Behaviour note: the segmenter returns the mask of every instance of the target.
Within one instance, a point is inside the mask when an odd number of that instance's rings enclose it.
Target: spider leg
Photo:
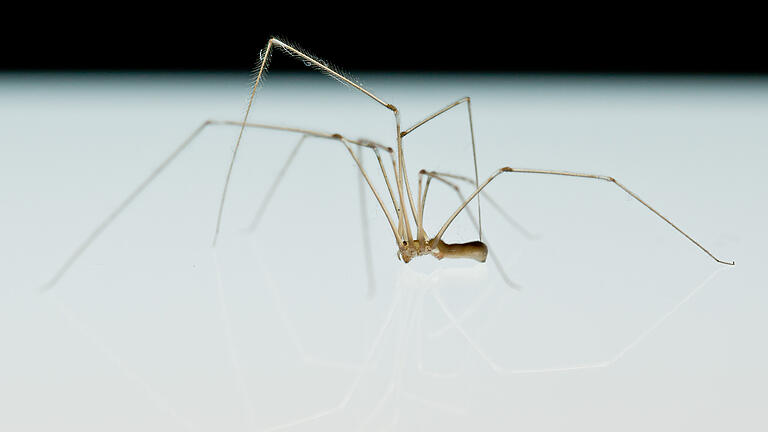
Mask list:
[[[239,147],[256,92],[266,69],[269,59],[276,47],[291,56],[300,59],[308,66],[314,68],[336,80],[348,86],[361,92],[392,112],[395,118],[397,147],[398,157],[395,171],[396,177],[396,183],[400,200],[399,224],[404,224],[407,236],[405,240],[408,245],[412,240],[411,230],[407,218],[403,192],[406,191],[412,213],[415,215],[415,209],[413,199],[404,164],[399,110],[395,106],[384,101],[365,88],[330,67],[324,62],[299,50],[292,46],[275,38],[270,38],[261,56],[261,61],[250,96],[226,176],[220,202],[213,242],[214,246],[220,230],[223,209],[234,164]]]
[[[471,98],[467,96],[459,99],[447,105],[441,109],[431,114],[413,125],[401,133],[401,137],[404,137],[418,128],[423,125],[446,112],[466,102],[467,109],[473,157],[473,162],[475,178],[474,182],[475,188],[479,188],[479,182],[477,164],[477,155],[472,116],[471,103]],[[477,205],[478,211],[478,225],[477,227],[479,238],[482,242],[482,223],[480,197],[478,197]]]
[[[44,291],[53,287],[91,245],[122,213],[186,148],[209,126],[234,126],[282,131],[297,133],[308,136],[335,140],[339,140],[341,136],[337,134],[329,134],[321,132],[297,128],[251,123],[242,124],[238,122],[207,120],[200,125],[153,170],[110,214],[105,217],[93,231],[80,243],[48,281],[39,288]],[[345,145],[350,144],[370,148],[377,152],[382,148],[391,153],[392,149],[375,143],[344,139]],[[391,219],[385,208],[385,214]]]
[[[488,192],[484,191],[481,194],[484,198],[494,209],[500,213],[507,223],[529,240],[534,240],[538,238],[538,234],[533,233],[510,215],[501,205],[496,202]],[[424,174],[430,176],[431,176],[454,188],[458,193],[460,190],[456,184],[448,181],[447,178],[459,180],[470,184],[474,184],[473,180],[467,177],[449,173],[429,171]],[[461,202],[465,201],[465,197],[462,194]]]
[[[541,174],[563,176],[577,178],[584,178],[595,179],[611,183],[615,185],[636,200],[642,204],[703,251],[718,263],[729,265],[735,265],[734,261],[723,261],[715,256],[690,236],[642,199],[636,194],[612,177],[597,174],[579,173],[567,171],[504,167],[499,169],[494,173],[473,192],[448,219],[432,241],[436,246],[446,229],[458,215],[490,182],[503,173],[516,173]]]
[[[370,236],[370,229],[368,223],[367,215],[365,185],[364,178],[360,172],[358,178],[360,211],[364,256],[366,266],[368,282],[368,291],[367,295],[369,299],[374,297],[376,290],[376,286],[373,268],[373,261]],[[362,147],[358,147],[357,152],[358,159],[363,159]]]

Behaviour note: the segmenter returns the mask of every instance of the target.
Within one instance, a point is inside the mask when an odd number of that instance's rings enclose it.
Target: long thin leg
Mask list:
[[[370,241],[370,229],[368,225],[366,204],[365,199],[365,183],[362,174],[358,172],[359,184],[359,194],[361,214],[361,220],[364,255],[368,285],[368,297],[372,298],[376,290],[373,272],[373,263],[371,246]],[[267,194],[260,204],[256,214],[252,222],[249,226],[249,231],[253,231],[257,227],[268,207],[273,195],[293,161],[307,135],[303,135],[292,151],[278,174],[275,178]],[[357,158],[362,159],[362,151],[365,145],[360,145],[357,149]],[[381,158],[377,147],[373,147],[382,170]],[[381,146],[372,142],[366,143],[373,146]]]
[[[381,170],[386,185],[395,210],[396,214],[400,215],[399,205],[398,207],[397,201],[394,195],[393,189],[391,185],[383,163],[379,149],[379,147],[373,147],[374,152]],[[394,167],[395,167],[393,154],[393,150],[390,148],[386,148]],[[386,147],[382,146],[378,145],[381,147]]]
[[[601,175],[552,170],[530,169],[503,167],[495,172],[472,193],[448,219],[432,241],[435,247],[446,230],[459,213],[494,179],[499,175],[503,173],[522,173],[554,175],[596,179],[612,183],[645,206],[663,220],[674,228],[713,259],[721,264],[734,265],[733,261],[724,261],[717,258],[699,243],[634,193],[612,177]]]
[[[367,215],[365,182],[361,172],[358,176],[360,212],[361,212],[361,222],[364,256],[368,281],[368,291],[367,295],[369,299],[375,295],[376,287],[373,271],[373,262],[370,237],[370,229],[368,225]],[[362,147],[358,147],[357,155],[362,161]]]
[[[243,127],[241,122],[207,120],[200,125],[149,174],[86,238],[69,256],[49,280],[39,288],[44,291],[53,287],[64,275],[79,258],[103,232],[180,154],[195,140],[206,127],[213,125],[222,125]],[[247,123],[244,127],[299,133],[303,135],[334,140],[339,140],[340,134],[330,134],[304,129],[252,123]],[[383,149],[391,153],[392,149],[372,142],[346,139],[346,142],[354,145],[366,147],[376,150]]]
[[[386,102],[358,84],[331,68],[324,62],[309,55],[275,38],[271,38],[261,56],[261,62],[254,83],[246,110],[227,173],[219,207],[213,243],[215,245],[220,228],[224,204],[233,167],[251,107],[257,90],[274,47],[278,47],[288,54],[301,60],[305,64],[326,74],[332,78],[361,92],[392,112],[395,116],[397,148],[398,154],[397,161],[398,168],[396,172],[397,187],[400,194],[401,207],[400,223],[405,225],[408,236],[406,243],[411,243],[410,227],[407,217],[407,213],[404,205],[402,191],[407,191],[408,199],[413,214],[415,215],[413,199],[408,182],[407,174],[404,168],[404,160],[402,150],[402,142],[399,110],[393,105]]]
[[[393,152],[391,148],[369,140],[354,140],[346,138],[339,134],[331,134],[303,129],[297,128],[261,124],[247,123],[245,127],[251,127],[288,132],[301,133],[302,139],[291,154],[278,175],[265,198],[262,202],[256,216],[248,229],[252,231],[258,223],[282,177],[295,156],[304,138],[309,137],[313,137],[332,140],[355,145],[360,149],[367,148],[373,150],[376,156],[388,190],[394,205],[395,199],[385,168],[381,159],[380,150],[385,150],[391,157]],[[391,218],[373,185],[369,181],[370,188],[381,204],[383,211],[392,224]],[[242,126],[241,123],[229,121],[217,123],[219,124],[237,126]],[[362,165],[358,164],[359,168],[366,179],[367,175],[362,167]],[[398,240],[398,248],[400,243],[396,234],[396,240]],[[356,156],[352,154],[353,159],[357,160]]]
[[[393,220],[389,214],[383,201],[373,185],[370,179],[362,166],[360,161],[350,147],[349,148],[350,141],[338,134],[338,139],[344,144],[352,158],[354,159],[360,171],[380,205],[388,220],[396,240],[398,247],[403,244],[403,240],[394,224]]]
[[[280,171],[276,176],[265,197],[262,201],[253,219],[248,228],[249,231],[253,231],[259,224],[267,208],[269,203],[281,181],[302,145],[302,144],[307,137],[307,135],[302,135],[287,159]]]
[[[245,123],[245,127],[257,127],[267,129],[301,133],[306,136],[310,136],[339,141],[345,145],[350,154],[357,164],[361,172],[368,183],[372,192],[376,197],[379,203],[393,230],[399,248],[402,239],[398,234],[391,217],[379,195],[375,188],[368,178],[367,174],[354,153],[349,146],[349,144],[372,149],[376,154],[378,160],[390,194],[393,198],[393,192],[390,186],[387,175],[380,157],[380,150],[385,150],[391,155],[394,151],[390,148],[368,140],[355,140],[349,139],[339,134],[330,134],[302,129],[258,124]],[[241,124],[230,122],[222,122],[222,124],[242,126]]]
[[[538,235],[533,233],[516,220],[500,205],[491,197],[489,193],[483,191],[480,195],[490,203],[492,207],[501,214],[508,224],[514,228],[529,240],[533,240],[539,237]],[[445,179],[448,178],[459,180],[470,184],[474,184],[473,180],[467,177],[449,173],[430,171],[424,171],[425,175],[432,176],[454,188],[457,192],[461,193],[457,185]],[[466,198],[462,196],[462,203]]]
[[[364,254],[368,284],[368,297],[372,298],[375,293],[375,281],[373,273],[373,264],[370,240],[370,229],[368,225],[366,204],[365,199],[365,183],[362,174],[358,172],[359,184],[359,194],[361,214],[361,220]],[[275,178],[265,197],[260,204],[256,214],[248,228],[251,232],[257,227],[268,207],[273,195],[293,161],[307,135],[303,135],[292,151],[278,174]],[[386,180],[386,176],[378,149],[378,147],[384,147],[372,142],[367,142],[366,144],[372,145]],[[362,151],[365,146],[360,144],[357,149],[357,157],[362,160]]]
[[[422,177],[423,174],[420,171],[418,180],[419,186],[419,193],[418,214],[419,220],[418,224],[420,229],[418,235],[418,239],[420,244],[426,244],[427,239],[428,239],[425,231],[423,228],[423,219],[424,209],[426,202],[426,198],[429,187],[432,177],[427,177],[426,183],[424,187],[423,194],[421,189]]]
[[[433,113],[415,124],[401,133],[401,137],[404,137],[426,123],[457,106],[463,103],[466,103],[467,108],[471,141],[472,146],[475,180],[474,182],[475,188],[479,188],[479,181],[477,163],[477,155],[475,138],[474,133],[470,97],[466,96],[455,101],[447,105],[441,109]],[[478,230],[479,240],[482,240],[482,230],[481,203],[481,197],[478,197],[477,203],[478,219]]]
[[[164,171],[167,167],[211,122],[206,121],[196,129],[159,165],[154,169],[150,175],[131,192],[96,228],[74,251],[66,260],[50,280],[41,286],[41,290],[47,290],[53,287],[74,263],[100,235],[146,188],[160,173]]]

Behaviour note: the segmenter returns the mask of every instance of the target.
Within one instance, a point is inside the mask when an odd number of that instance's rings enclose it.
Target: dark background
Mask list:
[[[68,18],[25,25],[4,34],[4,52],[0,59],[0,71],[249,71],[256,65],[259,52],[271,36],[276,36],[348,71],[412,71],[590,73],[731,74],[767,74],[768,70],[765,60],[766,39],[760,26],[737,22],[730,18],[706,22],[688,16],[682,19],[697,25],[683,27],[678,20],[659,22],[643,20],[630,24],[619,20],[607,25],[597,22],[518,18],[493,22],[490,18],[407,18],[397,24],[350,21],[324,24],[321,18],[310,28],[299,25],[277,27],[267,13],[246,15],[251,21],[243,22],[240,11],[207,15],[204,9],[193,19],[169,15],[146,18],[133,15],[113,15],[106,19],[72,20]],[[282,57],[272,65],[283,70],[304,70],[302,63]]]

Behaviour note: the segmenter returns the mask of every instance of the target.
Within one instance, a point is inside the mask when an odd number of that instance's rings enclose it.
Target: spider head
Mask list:
[[[418,255],[418,250],[412,245],[407,244],[406,242],[403,242],[398,251],[398,258],[402,260],[403,262],[407,263],[411,261],[414,257]]]

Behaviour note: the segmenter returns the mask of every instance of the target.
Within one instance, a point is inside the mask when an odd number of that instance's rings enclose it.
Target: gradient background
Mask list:
[[[766,315],[765,246],[768,89],[764,65],[716,34],[700,33],[693,45],[688,38],[625,38],[620,50],[579,37],[562,37],[557,44],[535,39],[526,27],[504,34],[443,35],[438,45],[428,28],[393,40],[358,30],[260,33],[243,26],[229,34],[216,27],[164,37],[159,26],[144,25],[139,33],[94,24],[58,34],[41,46],[11,47],[0,76],[0,263],[0,426],[4,430],[662,430],[764,430],[766,426]],[[487,192],[537,238],[529,239],[485,203],[483,209],[484,237],[519,290],[507,287],[494,264],[421,258],[405,266],[396,259],[389,228],[369,193],[362,224],[357,168],[337,142],[306,141],[256,230],[244,232],[296,141],[295,135],[248,130],[238,155],[218,246],[210,248],[218,200],[237,128],[210,127],[98,239],[51,292],[38,291],[73,249],[174,147],[206,119],[241,120],[246,105],[251,69],[269,34],[281,34],[348,71],[379,96],[401,108],[404,127],[462,96],[472,97],[481,179],[500,166],[562,169],[613,175],[723,259],[737,261],[735,268],[719,266],[639,204],[609,184],[577,179],[509,175],[493,182]],[[370,138],[392,145],[392,115],[366,98],[278,53],[248,119]],[[465,109],[444,114],[405,139],[411,181],[422,168],[473,174]],[[455,195],[433,183],[425,220],[431,234],[457,204]],[[462,215],[445,235],[451,242],[477,239],[470,220]],[[367,283],[362,229],[370,228],[375,291]],[[101,36],[110,43],[110,51],[94,44]],[[367,155],[366,169],[375,170],[375,159]]]

